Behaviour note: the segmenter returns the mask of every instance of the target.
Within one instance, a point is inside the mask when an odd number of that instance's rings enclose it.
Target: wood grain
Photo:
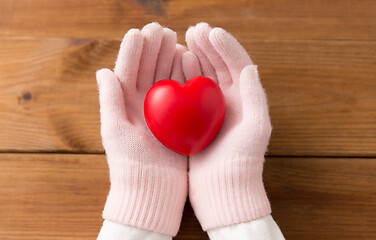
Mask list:
[[[259,40],[239,39],[259,66],[261,78],[268,96],[273,126],[273,131],[268,153],[272,156],[376,156],[376,80],[376,43],[364,41],[322,41],[300,40]],[[0,125],[0,152],[62,152],[85,153],[103,153],[100,136],[98,95],[94,71],[104,67],[113,67],[120,42],[116,40],[78,39],[18,39],[10,38],[0,40]]]
[[[376,57],[376,0],[231,0],[212,0],[204,1],[182,0],[0,0],[0,235],[0,239],[19,240],[72,240],[95,239],[102,224],[101,213],[109,187],[108,172],[100,137],[99,110],[95,71],[103,67],[113,68],[120,41],[128,29],[142,27],[149,22],[156,21],[177,31],[179,42],[183,43],[187,27],[202,21],[227,29],[243,44],[259,68],[263,85],[268,95],[273,131],[268,154],[264,174],[264,181],[272,204],[273,216],[287,239],[292,240],[371,240],[376,239]],[[195,217],[191,206],[187,202],[180,231],[175,240],[208,239]]]
[[[166,1],[158,0],[139,1],[135,0],[67,0],[63,1],[57,0],[5,0],[0,2],[0,36],[17,37],[51,37],[84,38],[121,38],[126,30],[132,27],[141,27],[147,23],[157,21],[177,31],[182,40],[188,26],[204,21],[208,22],[215,26],[220,26],[231,31],[244,39],[266,38],[321,39],[351,39],[376,40],[376,2],[372,0],[317,0],[313,1],[301,0],[215,0],[205,1],[183,0]]]
[[[69,240],[76,239],[94,239],[101,227],[101,213],[109,186],[108,179],[108,171],[104,155],[76,154],[0,154],[0,208],[0,239],[20,240],[43,239]],[[264,180],[272,205],[273,215],[287,239],[293,240],[340,239],[346,240],[355,239],[376,239],[376,204],[374,200],[376,196],[376,159],[336,158],[268,158],[265,165]],[[200,227],[189,204],[187,203],[179,235],[174,239],[208,239]]]

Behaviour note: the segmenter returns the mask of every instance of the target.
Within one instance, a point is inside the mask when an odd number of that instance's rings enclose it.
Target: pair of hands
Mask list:
[[[220,28],[211,28],[207,23],[200,23],[186,31],[186,40],[189,50],[177,43],[176,33],[154,22],[145,26],[142,30],[132,29],[126,34],[121,45],[114,72],[104,68],[97,73],[100,97],[101,131],[103,145],[106,151],[110,172],[111,188],[103,214],[104,218],[129,225],[170,235],[175,235],[179,227],[188,187],[187,175],[189,163],[189,194],[192,205],[203,228],[207,230],[253,220],[270,214],[270,207],[262,182],[262,172],[264,156],[271,132],[271,127],[266,97],[258,76],[257,67],[253,64],[246,51],[231,34]],[[172,79],[182,83],[198,74],[209,77],[218,83],[225,97],[226,105],[226,116],[220,132],[211,144],[201,152],[188,158],[171,151],[164,146],[152,135],[145,122],[143,111],[143,104],[146,93],[155,81],[166,79]]]

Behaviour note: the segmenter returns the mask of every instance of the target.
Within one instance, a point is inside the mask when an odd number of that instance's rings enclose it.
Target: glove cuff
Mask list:
[[[208,171],[202,170],[208,168],[201,168],[197,166],[189,172],[189,177],[190,185],[189,194],[192,206],[200,222],[202,227],[205,231],[227,226],[251,221],[271,214],[270,204],[263,185],[262,176],[264,157],[257,159],[238,159],[217,164]]]
[[[115,168],[111,173],[111,186],[103,212],[103,218],[115,222],[172,236],[177,234],[181,221],[183,210],[187,195],[187,175],[186,171],[162,166],[154,166],[138,163],[126,163],[117,172]]]

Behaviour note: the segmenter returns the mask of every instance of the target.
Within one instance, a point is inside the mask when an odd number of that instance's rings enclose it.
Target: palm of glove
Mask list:
[[[114,72],[106,69],[99,71],[97,75],[100,92],[101,114],[101,131],[103,144],[110,162],[116,159],[127,156],[129,161],[135,160],[140,161],[150,161],[154,164],[159,164],[176,165],[176,162],[182,161],[181,166],[185,161],[183,157],[165,148],[152,134],[146,125],[143,110],[143,103],[147,91],[155,81],[170,77],[174,73],[176,80],[183,82],[182,73],[177,72],[182,70],[174,64],[174,59],[178,62],[185,49],[178,45],[176,48],[176,34],[170,30],[163,28],[158,24],[152,23],[144,27],[141,31],[134,29],[130,30],[126,35],[123,40]]]
[[[129,94],[124,97],[125,108],[127,113],[130,111],[131,115],[126,114],[122,119],[117,119],[117,122],[111,122],[108,124],[102,124],[101,133],[103,141],[103,144],[109,159],[119,159],[118,155],[131,157],[127,160],[131,160],[132,155],[138,157],[132,160],[151,162],[158,164],[168,164],[165,160],[172,159],[181,158],[180,156],[170,151],[163,146],[152,134],[145,123],[145,121],[142,109],[143,109],[143,101],[145,94],[141,92],[134,92],[133,94]],[[111,157],[114,153],[115,157]]]
[[[202,74],[216,80],[221,88],[226,100],[226,115],[223,126],[214,141],[203,151],[195,155],[190,157],[192,167],[196,162],[212,164],[219,164],[218,161],[229,159],[236,157],[241,158],[255,156],[260,157],[264,155],[269,139],[271,131],[271,126],[266,97],[258,77],[257,67],[253,64],[246,51],[230,34],[219,28],[211,29],[206,23],[202,23],[194,27],[189,29],[187,33],[187,42],[190,49],[197,57],[201,64]]]
[[[256,156],[261,157],[264,155],[268,142],[271,130],[270,122],[268,114],[265,114],[264,109],[253,108],[248,112],[252,115],[245,115],[243,109],[245,107],[252,108],[248,105],[244,106],[238,105],[242,101],[239,90],[235,87],[231,87],[223,91],[227,104],[227,109],[226,118],[220,132],[213,143],[204,151],[190,158],[191,160],[202,159],[196,161],[201,161],[210,162],[209,165],[214,164],[219,164],[218,161],[226,161],[226,159],[240,158]]]

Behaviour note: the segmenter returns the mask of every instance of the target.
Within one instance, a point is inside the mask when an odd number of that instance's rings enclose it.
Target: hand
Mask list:
[[[262,180],[262,174],[264,159],[272,128],[268,111],[267,99],[263,88],[259,80],[257,68],[252,62],[244,48],[238,43],[236,39],[224,30],[219,28],[211,29],[207,23],[201,23],[193,27],[189,28],[186,34],[186,39],[189,49],[198,59],[201,67],[192,71],[192,66],[198,66],[194,57],[188,52],[183,57],[183,67],[186,72],[190,66],[191,75],[202,75],[207,76],[217,81],[224,94],[226,102],[226,116],[222,127],[219,133],[212,143],[200,153],[189,157],[189,196],[195,212],[204,230],[209,230],[234,224],[246,222],[269,215],[271,211],[269,202],[265,192]]]
[[[104,68],[96,73],[99,86],[102,142],[106,152],[110,173],[111,187],[103,213],[104,219],[173,236],[178,231],[187,194],[187,161],[186,157],[176,154],[165,147],[152,135],[145,122],[143,111],[143,102],[147,91],[154,82],[162,79],[171,78],[184,83],[184,76],[182,70],[181,58],[186,49],[180,45],[176,45],[176,33],[153,22],[145,26],[142,30],[132,29],[126,34],[121,45],[114,72]]]

